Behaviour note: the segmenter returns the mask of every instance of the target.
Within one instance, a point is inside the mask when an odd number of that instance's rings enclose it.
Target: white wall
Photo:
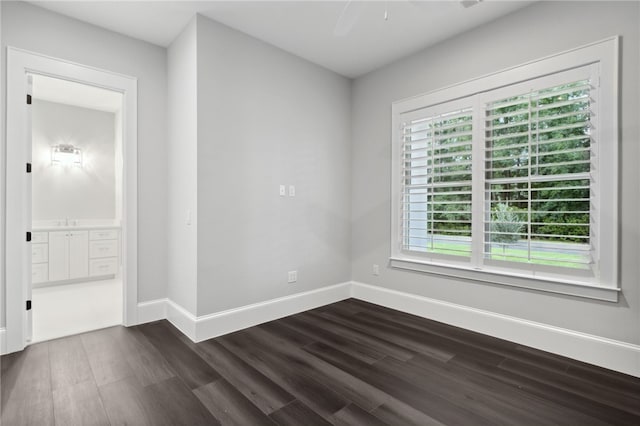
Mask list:
[[[70,19],[22,2],[2,2],[2,73],[8,45],[139,77],[139,302],[168,296],[197,316],[353,279],[362,282],[628,342],[640,344],[640,261],[640,225],[636,215],[640,208],[639,129],[639,4],[632,2],[540,2],[355,80],[350,88],[350,81],[248,36],[198,16],[168,50],[155,46]],[[621,276],[623,293],[618,304],[464,281],[382,268],[380,277],[371,276],[371,264],[387,264],[390,234],[390,102],[519,64],[617,34],[622,36],[621,73]],[[277,196],[279,184],[296,185],[296,198]],[[286,284],[286,271],[298,269],[298,284]],[[187,210],[192,210],[192,225],[185,224]],[[165,133],[169,117],[169,145]]]
[[[32,163],[32,220],[37,221],[62,220],[66,218],[72,220],[115,220],[115,113],[95,110],[35,99],[32,106],[32,138],[33,142]],[[51,160],[52,147],[59,144],[71,144],[81,150],[83,162],[82,167],[52,165]]]
[[[4,49],[4,42],[1,28],[3,16],[2,7],[0,3],[0,49],[3,49],[0,53],[0,158],[6,158],[5,128],[5,119],[6,121],[5,108],[6,103],[5,94],[5,74],[6,76]],[[5,235],[6,219],[4,214],[6,205],[5,178],[5,174],[0,172],[0,212],[4,213],[0,216],[0,301],[6,300],[6,290],[4,278],[5,274]],[[6,310],[3,302],[0,302],[0,328],[4,327],[6,323]],[[0,170],[4,171],[4,162],[0,162]],[[0,351],[4,351],[5,347],[0,347]],[[0,336],[0,346],[4,345],[2,344]]]
[[[196,311],[197,283],[197,234],[198,230],[196,217],[197,207],[197,160],[198,150],[197,127],[197,100],[198,96],[197,75],[197,53],[196,22],[195,17],[168,49],[168,127],[169,131],[168,152],[168,226],[168,297],[194,315]],[[191,225],[187,224],[188,211],[191,211]]]
[[[230,28],[200,16],[197,21],[198,47],[198,279],[197,315],[203,315],[350,280],[350,171],[350,80]],[[279,197],[279,184],[296,185],[296,197]],[[287,284],[288,270],[298,270],[298,283]]]
[[[352,223],[352,276],[354,280],[427,297],[636,344],[640,343],[640,261],[640,222],[637,217],[640,206],[640,170],[637,166],[640,157],[638,117],[639,103],[639,4],[635,2],[540,2],[357,79],[353,82]],[[620,198],[621,232],[620,263],[622,294],[619,303],[611,303],[500,286],[383,268],[379,277],[371,276],[372,264],[386,265],[390,254],[390,174],[391,102],[444,87],[602,39],[621,34],[621,160]]]
[[[139,261],[138,300],[143,301],[166,297],[167,255],[167,208],[166,93],[167,89],[166,70],[166,49],[108,31],[43,9],[24,2],[0,2],[2,9],[1,31],[2,35],[2,71],[6,70],[6,46],[12,46],[79,63],[132,76],[138,77],[138,222],[139,238],[138,257]],[[6,82],[2,79],[3,93]]]

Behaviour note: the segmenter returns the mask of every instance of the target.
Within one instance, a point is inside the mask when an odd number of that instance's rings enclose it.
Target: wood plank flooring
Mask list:
[[[640,425],[640,379],[360,301],[351,299],[196,344],[164,320],[131,328],[115,327],[33,345],[24,351],[1,357],[2,425],[150,425],[460,425]]]

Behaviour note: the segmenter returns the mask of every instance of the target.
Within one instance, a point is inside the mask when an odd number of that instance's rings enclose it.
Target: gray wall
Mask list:
[[[350,80],[244,34],[202,17],[198,19],[198,316],[350,280]],[[279,184],[296,185],[296,197],[279,197]],[[288,270],[298,270],[298,283],[287,284]]]
[[[43,9],[24,2],[4,2],[0,2],[2,9],[2,64],[4,76],[6,60],[6,46],[12,46],[79,63],[132,76],[138,77],[138,163],[139,287],[139,302],[166,297],[167,253],[167,205],[166,96],[167,88],[166,65],[166,49],[108,31]],[[4,92],[5,78],[2,82]]]
[[[357,79],[353,82],[352,201],[352,276],[354,280],[432,298],[637,344],[640,340],[640,264],[638,260],[640,228],[638,218],[640,203],[638,185],[640,181],[638,112],[639,108],[639,4],[635,2],[540,2]],[[371,276],[372,264],[386,265],[390,252],[390,141],[391,102],[437,89],[602,39],[621,34],[621,140],[620,162],[621,268],[622,296],[618,304],[492,285],[383,268],[379,277]]]
[[[168,284],[167,297],[195,315],[196,309],[197,285],[197,193],[198,182],[196,169],[198,144],[197,131],[197,99],[198,95],[197,74],[197,55],[196,22],[195,17],[168,49],[168,105],[169,109],[168,126],[169,133],[168,150],[169,155],[168,172],[169,176],[168,185]],[[191,226],[186,223],[188,209],[192,214]]]
[[[22,2],[2,2],[2,74],[8,45],[139,77],[139,301],[167,297],[167,273],[171,273],[170,296],[198,316],[352,279],[363,282],[638,344],[640,340],[640,261],[640,225],[636,215],[640,207],[639,131],[638,38],[639,7],[638,3],[541,2],[350,82],[337,75],[238,32],[198,16],[196,29],[186,29],[190,41],[167,50],[67,18]],[[390,238],[390,103],[617,34],[622,36],[621,69],[621,276],[623,291],[620,302],[615,304],[381,268],[380,277],[371,276],[371,264],[387,264]],[[279,184],[296,184],[297,197],[278,197]],[[167,146],[167,86],[171,100],[180,99],[179,103],[169,107],[171,143]],[[197,83],[167,79],[167,67],[173,75],[197,78]],[[298,284],[286,284],[286,271],[298,269]],[[179,285],[180,274],[194,270],[186,288]],[[184,223],[189,208],[193,213],[191,229]],[[186,229],[190,233],[185,247],[179,237]],[[183,263],[173,257],[187,247]],[[182,176],[188,168],[198,175]],[[178,91],[187,86],[189,92],[181,96]],[[180,167],[173,164],[183,154]]]
[[[32,181],[32,217],[34,221],[42,220],[81,219],[99,219],[112,220],[116,219],[115,204],[116,191],[115,184],[115,113],[106,112],[35,99],[32,106],[32,137],[33,143],[32,162],[33,166]],[[51,148],[61,143],[70,143],[82,150],[83,162],[82,167],[67,167],[51,164]]]

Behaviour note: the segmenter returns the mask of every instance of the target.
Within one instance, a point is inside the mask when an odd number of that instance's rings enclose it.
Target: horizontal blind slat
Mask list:
[[[582,180],[591,179],[591,176],[589,172],[581,172],[583,173],[567,174],[545,175],[541,175],[519,178],[521,177],[513,178],[486,178],[485,180],[487,184],[502,184],[521,183],[525,183],[530,180],[533,182],[544,182],[563,181]]]

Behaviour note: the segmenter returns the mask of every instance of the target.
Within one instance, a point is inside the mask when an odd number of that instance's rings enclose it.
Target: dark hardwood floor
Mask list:
[[[164,320],[131,328],[116,327],[29,346],[25,351],[1,357],[2,425],[254,425],[548,425],[640,425],[640,379],[635,378],[504,341],[352,299],[195,344]]]

